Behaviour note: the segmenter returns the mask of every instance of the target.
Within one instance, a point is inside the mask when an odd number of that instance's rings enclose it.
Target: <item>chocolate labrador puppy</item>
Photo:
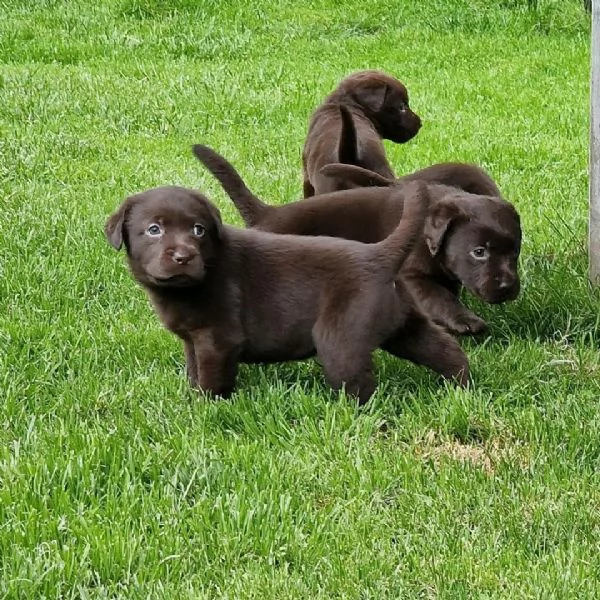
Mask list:
[[[379,243],[368,245],[342,239],[277,235],[254,230],[243,230],[223,225],[217,208],[199,192],[179,187],[160,187],[127,198],[106,223],[105,234],[114,248],[126,247],[129,265],[134,278],[145,288],[163,324],[184,341],[188,376],[193,386],[225,397],[233,392],[238,362],[275,362],[303,359],[317,354],[330,385],[337,390],[343,385],[364,404],[375,390],[371,353],[379,346],[395,354],[427,364],[464,385],[468,377],[468,360],[454,339],[423,317],[415,322],[410,318],[415,311],[410,294],[393,280],[424,224],[427,187],[416,181],[408,190],[394,190],[393,195],[408,199],[406,214],[388,237]]]
[[[481,169],[472,165],[447,163],[418,171],[391,187],[372,187],[340,191],[279,206],[269,206],[252,194],[234,168],[221,156],[206,146],[196,145],[192,149],[197,157],[219,181],[234,203],[248,226],[278,233],[343,237],[367,243],[375,243],[386,237],[397,224],[401,214],[401,197],[392,192],[414,181],[424,180],[428,183],[427,212],[424,230],[401,270],[402,277],[426,314],[450,332],[461,335],[481,334],[488,327],[484,321],[460,303],[458,296],[462,286],[484,301],[490,303],[500,303],[516,298],[520,289],[518,266],[521,238],[520,219],[514,207],[498,195],[473,194],[444,183],[463,184],[478,192],[498,190],[495,184]],[[346,169],[349,178],[357,169],[344,165],[335,165],[340,169]],[[372,173],[370,177],[376,180],[378,176]]]
[[[401,185],[406,182],[451,174],[452,186],[430,185],[430,195],[433,200],[424,227],[424,243],[418,244],[403,266],[402,272],[411,290],[418,299],[423,310],[452,332],[460,334],[476,334],[484,332],[487,328],[485,321],[461,305],[457,300],[462,286],[484,301],[493,304],[513,300],[519,295],[518,258],[520,253],[521,237],[520,219],[514,207],[502,199],[498,187],[488,174],[477,166],[457,163],[446,163],[427,168],[399,179],[390,179],[356,166],[333,164],[323,167],[322,174],[350,179],[361,185]]]
[[[312,114],[303,151],[304,197],[355,187],[354,185],[339,179],[325,177],[320,173],[321,167],[329,163],[342,162],[354,164],[369,169],[389,178],[395,177],[393,171],[387,160],[382,139],[387,139],[397,143],[405,143],[417,134],[421,126],[421,119],[410,109],[407,88],[398,80],[382,72],[369,70],[355,73],[342,80],[338,86]],[[348,152],[353,157],[348,159]]]

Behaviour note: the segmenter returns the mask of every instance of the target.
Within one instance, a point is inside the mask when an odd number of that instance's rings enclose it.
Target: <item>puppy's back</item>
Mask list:
[[[470,193],[491,196],[501,196],[500,190],[495,182],[487,172],[477,165],[468,163],[441,163],[424,168],[396,179],[390,178],[355,164],[345,164],[341,162],[328,164],[322,167],[320,172],[323,176],[338,179],[342,178],[360,186],[390,186],[416,180],[422,180],[432,184],[446,185]]]
[[[256,227],[264,231],[286,234],[336,237],[367,243],[376,243],[386,237],[394,228],[400,220],[403,205],[402,198],[391,189],[371,187],[333,192],[276,207],[260,221]]]

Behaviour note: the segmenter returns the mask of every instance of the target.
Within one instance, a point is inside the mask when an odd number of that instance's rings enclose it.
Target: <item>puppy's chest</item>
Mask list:
[[[188,297],[167,299],[150,295],[150,300],[159,318],[165,327],[180,337],[184,337],[189,332],[204,329],[213,329],[217,324],[233,323],[238,321],[238,312],[233,301],[228,303],[227,310],[223,303],[216,302],[212,297],[204,298],[200,296],[192,295]]]

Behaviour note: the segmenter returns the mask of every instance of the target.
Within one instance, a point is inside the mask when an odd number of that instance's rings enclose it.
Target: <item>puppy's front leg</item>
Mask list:
[[[198,386],[198,369],[193,342],[190,337],[186,339],[184,339],[184,346],[186,361],[186,370],[188,378],[190,385],[194,388]]]
[[[407,359],[416,364],[425,366],[440,374],[445,378],[456,381],[460,386],[465,386],[469,379],[469,363],[467,357],[456,340],[450,334],[423,315],[417,313],[409,315],[406,321],[406,326],[391,337],[381,346],[384,350],[396,356]]]
[[[233,392],[237,371],[237,358],[234,352],[218,345],[212,332],[208,331],[196,331],[191,334],[193,353],[196,369],[196,379],[195,386],[202,391],[208,392],[226,398]]]
[[[421,309],[435,322],[454,334],[461,335],[477,335],[483,333],[487,330],[487,323],[460,303],[458,297],[445,287],[430,279],[406,277],[405,280],[412,294],[416,298]]]

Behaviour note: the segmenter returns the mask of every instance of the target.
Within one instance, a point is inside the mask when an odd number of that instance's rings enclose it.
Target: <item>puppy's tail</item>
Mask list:
[[[341,178],[354,183],[362,187],[369,187],[373,186],[388,187],[395,184],[397,180],[385,177],[377,173],[356,165],[352,164],[331,163],[324,166],[320,169],[320,173],[325,176]]]
[[[372,246],[375,254],[373,258],[374,264],[379,266],[386,274],[393,278],[397,273],[412,250],[415,244],[422,235],[424,223],[428,210],[430,201],[427,183],[419,180],[408,182],[403,188],[397,187],[390,198],[390,202],[404,202],[403,214],[399,224],[389,236],[380,242]]]
[[[247,226],[251,227],[258,223],[262,217],[271,207],[264,203],[249,190],[240,176],[232,165],[223,157],[206,145],[196,144],[192,148],[194,154],[220,183],[233,202]]]
[[[338,147],[338,158],[339,162],[348,165],[359,165],[358,154],[358,142],[355,125],[351,114],[348,108],[340,103],[339,107],[342,125]]]

